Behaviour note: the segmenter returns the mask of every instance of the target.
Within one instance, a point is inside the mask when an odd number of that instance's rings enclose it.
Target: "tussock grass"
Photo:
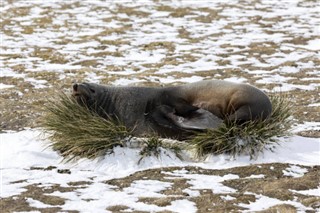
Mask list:
[[[187,140],[182,142],[169,140],[169,142],[154,135],[144,139],[139,139],[135,143],[139,144],[141,158],[139,162],[144,158],[148,156],[154,156],[159,157],[161,153],[161,148],[173,151],[181,159],[180,151],[194,149],[198,159],[209,154],[217,154],[226,153],[235,156],[242,153],[249,154],[252,158],[265,149],[273,150],[273,145],[279,144],[279,138],[285,136],[290,135],[288,131],[291,127],[291,115],[289,103],[286,97],[279,95],[273,95],[271,99],[273,107],[273,111],[270,117],[265,120],[247,122],[241,125],[234,123],[227,123],[216,129],[208,130],[204,132],[198,132]],[[117,120],[107,119],[103,118],[85,107],[81,106],[71,97],[63,93],[54,101],[50,101],[46,108],[48,109],[42,121],[42,126],[50,142],[50,147],[57,151],[68,161],[77,158],[87,158],[92,159],[112,152],[114,146],[128,146],[128,141],[132,135],[130,130],[129,130]]]
[[[270,149],[272,151],[275,145],[279,143],[279,138],[290,135],[289,130],[291,127],[292,121],[291,112],[288,99],[282,95],[274,95],[270,97],[273,109],[271,116],[267,120],[250,121],[240,125],[233,123],[226,123],[217,129],[209,130],[199,133],[187,140],[190,149],[195,149],[197,158],[201,158],[209,154],[219,154],[226,153],[235,156],[239,154],[249,154],[251,158],[256,157],[261,152],[266,149]]]
[[[111,153],[115,146],[130,146],[137,148],[136,146],[141,148],[140,154],[141,158],[138,163],[144,158],[150,156],[154,156],[159,157],[161,152],[161,148],[167,149],[173,151],[180,159],[180,154],[181,148],[175,143],[167,142],[154,134],[148,138],[143,138],[130,141],[132,137],[132,132],[123,125],[118,120],[106,119],[85,107],[80,105],[71,97],[63,93],[54,100],[50,100],[46,108],[46,113],[42,119],[41,125],[47,138],[50,142],[49,147],[58,152],[64,157],[65,161],[69,161],[80,158],[87,158],[91,159]],[[130,144],[135,142],[135,145]]]
[[[181,152],[184,147],[185,147],[185,143],[176,141],[174,142],[172,141],[168,142],[164,139],[160,138],[156,135],[151,136],[151,137],[144,139],[141,140],[142,144],[142,149],[140,152],[141,157],[138,162],[138,164],[140,163],[143,158],[150,156],[154,156],[158,158],[160,157],[161,152],[161,148],[165,149],[170,150],[175,153],[176,156],[180,159],[182,159]]]
[[[49,103],[46,107],[47,111],[42,120],[41,124],[51,144],[49,146],[53,148],[53,150],[57,151],[68,161],[78,157],[82,157],[92,159],[112,151],[115,146],[122,146],[126,138],[130,136],[130,131],[126,129],[126,127],[117,121],[103,118],[85,107],[81,106],[71,97],[63,93],[55,100],[49,100]]]
[[[139,165],[141,161],[141,160],[146,157],[149,156],[155,156],[158,158],[159,158],[161,151],[160,147],[162,147],[162,143],[161,139],[155,136],[152,137],[147,139],[145,139],[143,140],[144,146],[142,150],[140,152],[141,157],[138,162]]]

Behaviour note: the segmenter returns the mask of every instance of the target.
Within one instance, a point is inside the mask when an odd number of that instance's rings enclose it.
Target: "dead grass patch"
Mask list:
[[[129,209],[131,209],[127,206],[121,205],[115,205],[113,206],[109,206],[106,210],[113,212],[124,212]]]
[[[164,48],[168,50],[170,52],[174,52],[175,48],[175,46],[173,42],[151,42],[151,43],[143,45],[144,49],[149,50],[163,49]]]
[[[42,59],[46,61],[50,61],[51,63],[64,64],[69,62],[66,55],[60,53],[56,50],[52,48],[41,48],[35,47],[33,51],[30,55],[32,57],[37,57]]]

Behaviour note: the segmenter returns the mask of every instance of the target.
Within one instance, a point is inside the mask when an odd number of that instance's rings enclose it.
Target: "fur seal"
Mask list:
[[[108,86],[90,83],[73,84],[73,96],[79,104],[86,106],[100,115],[107,118],[115,118],[122,122],[126,127],[132,129],[135,136],[142,136],[155,133],[163,137],[175,138],[180,139],[185,137],[190,134],[190,130],[195,131],[216,128],[224,122],[233,122],[242,123],[251,120],[265,119],[271,114],[272,108],[270,100],[266,94],[252,85],[234,83],[220,80],[206,80],[198,82],[177,86],[163,87],[152,87]]]

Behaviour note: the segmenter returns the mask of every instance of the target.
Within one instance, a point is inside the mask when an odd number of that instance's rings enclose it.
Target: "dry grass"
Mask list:
[[[189,139],[188,142],[191,148],[195,148],[196,152],[196,157],[200,158],[208,154],[216,154],[227,153],[235,156],[242,153],[249,154],[251,158],[255,157],[266,148],[272,150],[274,146],[269,146],[279,144],[279,138],[290,135],[289,130],[291,128],[292,120],[289,102],[286,97],[279,95],[275,95],[271,97],[273,109],[271,116],[267,120],[250,121],[240,125],[234,123],[230,123],[223,125],[217,129],[209,130],[199,133],[195,136]]]
[[[113,120],[103,118],[100,116],[84,107],[80,106],[76,101],[65,94],[61,94],[58,101],[49,101],[47,108],[47,112],[42,121],[42,126],[51,143],[50,147],[57,151],[67,160],[71,160],[77,157],[95,158],[112,151],[113,147],[123,145],[123,140],[130,135],[130,131],[126,129],[126,127],[118,122]]]

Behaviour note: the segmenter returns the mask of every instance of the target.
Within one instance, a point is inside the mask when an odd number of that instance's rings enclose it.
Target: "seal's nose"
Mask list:
[[[79,85],[79,84],[76,83],[72,85],[73,90],[72,93],[73,96],[79,96],[81,91],[79,90],[81,89]]]
[[[76,92],[77,92],[78,86],[78,84],[73,84],[73,91]]]

